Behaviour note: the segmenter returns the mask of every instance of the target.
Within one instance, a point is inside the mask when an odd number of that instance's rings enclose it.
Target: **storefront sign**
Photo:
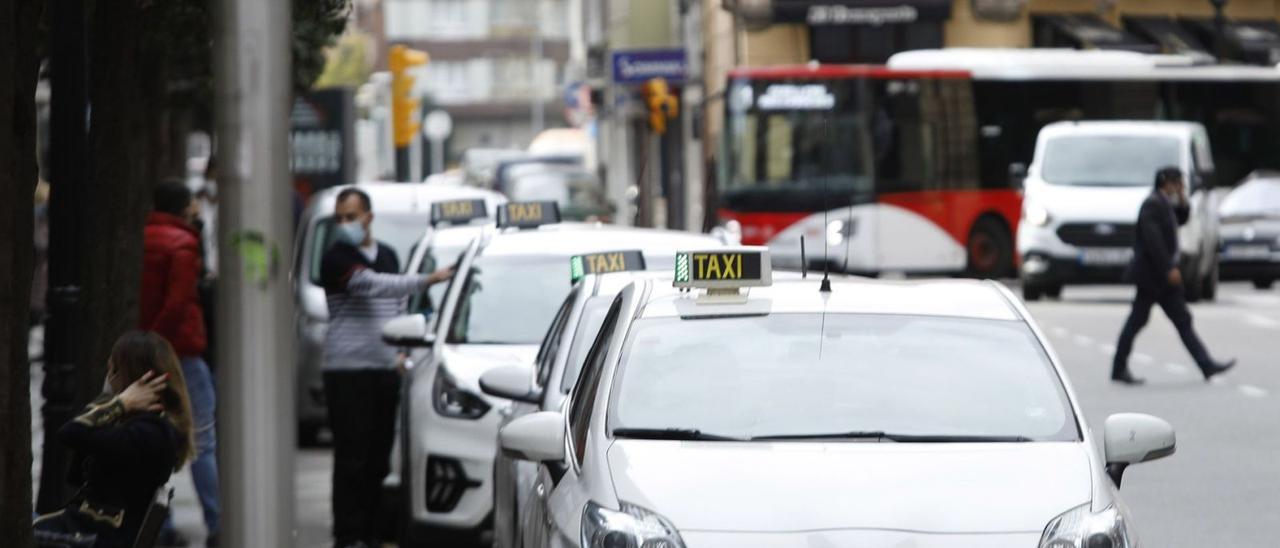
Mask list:
[[[684,49],[664,49],[662,50],[627,50],[614,51],[612,55],[613,81],[620,84],[640,84],[654,78],[663,78],[672,83],[679,83],[685,80],[687,72],[687,62]]]
[[[327,187],[351,183],[354,171],[354,145],[352,137],[354,130],[352,92],[345,88],[335,88],[311,92],[295,100],[291,114],[291,166],[295,186],[304,196]]]
[[[775,0],[773,6],[774,20],[778,22],[803,22],[811,26],[874,26],[908,24],[924,21],[942,21],[950,16],[951,0]]]

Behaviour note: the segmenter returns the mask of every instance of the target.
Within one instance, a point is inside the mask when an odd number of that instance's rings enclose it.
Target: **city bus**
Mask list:
[[[1204,65],[1192,57],[1113,51],[948,49],[899,52],[883,66],[807,65],[740,68],[730,72],[724,102],[725,124],[721,139],[716,213],[720,220],[740,223],[744,243],[770,245],[775,263],[797,268],[800,261],[852,273],[965,274],[988,278],[1012,273],[1016,263],[1013,242],[1021,215],[1020,175],[1031,160],[1039,128],[1059,120],[1183,120],[1203,123],[1211,137],[1220,184],[1231,185],[1254,170],[1280,165],[1280,71],[1276,67]]]

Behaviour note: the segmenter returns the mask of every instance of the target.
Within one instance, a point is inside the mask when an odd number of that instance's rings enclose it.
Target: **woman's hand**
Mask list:
[[[121,403],[126,413],[141,412],[161,412],[164,408],[161,402],[161,392],[166,388],[168,375],[156,375],[151,371],[147,371],[143,376],[128,387],[117,396]]]

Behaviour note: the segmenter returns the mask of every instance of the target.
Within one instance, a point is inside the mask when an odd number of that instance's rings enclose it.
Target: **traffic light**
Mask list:
[[[655,78],[647,81],[642,88],[642,94],[649,112],[649,125],[654,132],[660,135],[665,134],[668,119],[674,118],[678,115],[679,109],[678,98],[671,94],[670,87],[664,78]]]
[[[391,87],[392,91],[392,117],[394,144],[398,148],[409,146],[419,128],[418,118],[419,98],[411,94],[416,79],[408,73],[408,68],[424,65],[430,60],[427,52],[411,49],[402,45],[393,45],[389,51],[389,68],[392,75]]]

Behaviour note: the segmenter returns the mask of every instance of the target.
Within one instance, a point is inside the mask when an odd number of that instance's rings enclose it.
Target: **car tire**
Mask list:
[[[1255,288],[1259,290],[1268,290],[1272,288],[1274,284],[1275,280],[1273,279],[1258,278],[1258,279],[1251,280]]]
[[[1023,301],[1031,302],[1040,300],[1044,293],[1043,288],[1038,284],[1032,282],[1024,281],[1022,288]]]
[[[1215,301],[1218,287],[1219,277],[1219,264],[1215,258],[1210,270],[1202,282],[1202,287],[1201,296],[1205,301]]]
[[[971,230],[966,244],[967,260],[966,272],[969,276],[979,278],[998,278],[1007,275],[1013,266],[1013,243],[1010,231],[1000,220],[991,216],[985,216],[978,219]]]
[[[1059,284],[1057,285],[1052,285],[1045,287],[1044,291],[1044,295],[1048,298],[1054,300],[1060,300],[1061,298],[1063,286]]]

